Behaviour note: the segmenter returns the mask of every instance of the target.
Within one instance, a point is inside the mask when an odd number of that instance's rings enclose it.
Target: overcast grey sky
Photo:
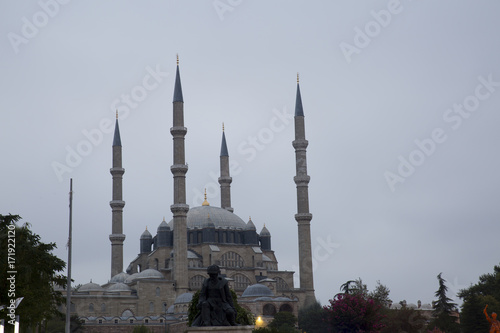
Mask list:
[[[272,245],[282,270],[298,270],[295,175],[292,118],[296,88],[296,75],[299,71],[306,124],[310,202],[316,296],[324,304],[337,293],[342,282],[360,277],[373,290],[378,279],[390,288],[392,300],[430,303],[438,286],[436,276],[442,271],[453,296],[500,262],[500,188],[499,125],[500,86],[499,3],[495,1],[291,1],[248,1],[240,0],[119,2],[43,0],[0,3],[1,36],[0,43],[0,157],[0,213],[20,214],[45,241],[58,243],[56,255],[66,260],[69,178],[74,181],[73,276],[76,283],[105,282],[110,278],[111,188],[111,127],[118,108],[123,149],[124,181],[124,266],[134,259],[139,250],[139,237],[146,227],[154,232],[164,217],[171,220],[172,186],[172,141],[170,133],[175,57],[179,53],[185,108],[188,205],[199,206],[206,186],[211,205],[220,205],[218,183],[221,125],[224,121],[230,158],[233,162],[232,207],[245,222],[251,216],[259,232],[265,223],[272,235]]]

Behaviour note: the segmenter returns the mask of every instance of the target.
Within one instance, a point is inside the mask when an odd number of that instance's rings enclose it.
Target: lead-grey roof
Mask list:
[[[177,67],[175,83],[174,93],[173,102],[183,102],[183,97],[181,85],[180,74],[179,70],[179,66],[177,64]]]
[[[121,141],[119,129],[118,119],[116,119],[114,135],[113,143],[112,146],[121,146]]]
[[[299,83],[297,83],[296,103],[295,110],[295,116],[304,116],[302,104],[301,96],[300,92]]]
[[[226,142],[225,134],[223,131],[222,138],[221,149],[220,156],[229,156]]]
[[[270,296],[274,296],[272,291],[266,286],[261,284],[255,284],[247,287],[243,293],[241,297],[251,297]]]
[[[206,224],[208,217],[215,226],[215,228],[246,229],[246,223],[239,217],[233,213],[225,209],[219,207],[207,206],[200,206],[198,207],[194,207],[189,210],[187,214],[187,227],[191,229],[198,228],[203,228]],[[169,222],[169,225],[173,226],[173,220]]]
[[[193,295],[192,293],[184,293],[180,295],[179,295],[174,302],[174,304],[184,303],[188,303],[191,302]]]
[[[113,276],[109,282],[112,283],[123,283],[130,275],[124,272],[122,272]]]

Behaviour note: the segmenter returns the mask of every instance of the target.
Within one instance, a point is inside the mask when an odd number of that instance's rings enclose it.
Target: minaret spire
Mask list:
[[[294,179],[297,189],[297,213],[295,216],[298,226],[299,260],[300,288],[305,291],[306,295],[304,302],[305,307],[315,302],[313,276],[311,242],[310,223],[312,219],[312,215],[309,211],[308,186],[310,178],[307,174],[307,170],[306,149],[309,143],[305,138],[305,123],[299,84],[299,78],[297,73],[297,90],[295,112],[294,123],[295,121],[295,139],[292,144],[295,149],[296,163],[296,175]]]
[[[173,214],[173,223],[174,263],[173,277],[177,293],[177,295],[188,291],[187,248],[187,214],[189,207],[186,203],[186,174],[188,170],[188,166],[185,162],[185,137],[187,129],[184,125],[184,106],[178,61],[177,56],[177,67],[174,91],[173,104],[173,126],[170,130],[173,140],[173,164],[170,169],[173,175],[174,193],[174,202],[170,207]]]
[[[224,123],[222,126],[223,131],[222,135],[222,139],[220,157],[220,177],[217,179],[220,185],[221,197],[221,207],[231,212],[235,211],[231,206],[231,202],[230,185],[232,181],[232,177],[230,177],[229,164],[229,156],[226,141],[224,129]]]
[[[118,119],[118,110],[116,116],[115,130],[114,135],[112,149],[113,154],[112,159],[112,167],[110,170],[112,177],[112,201],[109,202],[112,210],[112,232],[109,236],[111,243],[111,277],[123,271],[123,243],[125,239],[125,234],[123,234],[123,210],[125,203],[122,199],[122,183],[123,175],[125,171],[122,167],[122,150]]]

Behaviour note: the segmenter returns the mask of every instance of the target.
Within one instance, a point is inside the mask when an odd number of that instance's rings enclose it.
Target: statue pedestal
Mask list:
[[[248,326],[216,326],[194,327],[188,327],[186,331],[186,332],[191,333],[215,333],[219,332],[240,333],[251,333],[255,326],[251,325],[246,325]]]

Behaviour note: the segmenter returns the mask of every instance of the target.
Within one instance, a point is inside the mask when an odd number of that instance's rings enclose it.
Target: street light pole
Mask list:
[[[65,324],[66,324],[65,332],[70,333],[70,324],[71,302],[71,267],[72,245],[72,199],[73,195],[72,186],[72,177],[70,180],[69,204],[69,226],[68,249],[68,259],[67,280],[66,303],[66,320]]]

